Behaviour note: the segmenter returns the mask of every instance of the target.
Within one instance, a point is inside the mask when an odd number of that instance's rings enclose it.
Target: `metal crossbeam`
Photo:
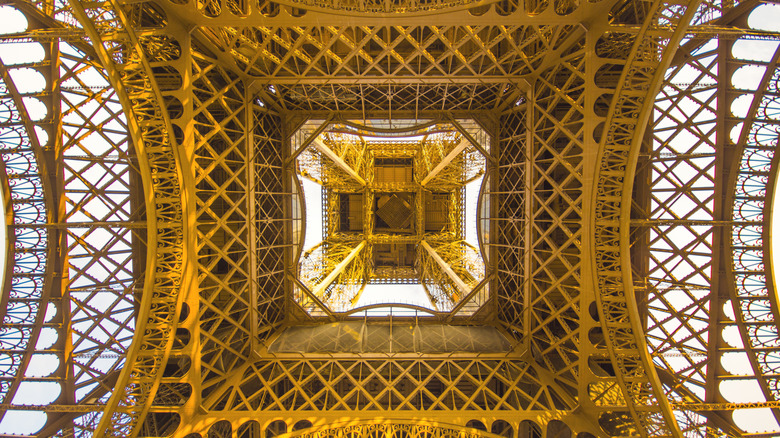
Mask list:
[[[730,413],[739,409],[768,408],[780,420],[776,366],[778,299],[767,271],[771,194],[778,167],[776,135],[778,51],[761,61],[739,59],[734,40],[778,40],[778,33],[742,28],[759,2],[577,2],[573,0],[510,2],[338,0],[153,2],[121,1],[59,3],[6,1],[26,16],[29,30],[0,36],[0,44],[33,41],[43,45],[44,59],[1,67],[0,126],[4,164],[1,176],[12,243],[0,315],[5,400],[17,400],[30,381],[59,385],[61,395],[53,405],[0,404],[3,424],[22,409],[49,413],[40,435],[271,436],[292,430],[305,436],[349,430],[363,436],[406,432],[481,436],[480,429],[507,436],[581,435],[740,436]],[[344,331],[378,348],[373,352],[333,351],[333,340],[310,336],[293,352],[269,354],[281,331],[339,320],[349,324],[383,310],[375,305],[358,315],[331,306],[358,301],[374,267],[376,246],[416,246],[415,263],[398,269],[405,280],[421,282],[436,311],[409,306],[383,317],[391,339],[400,323],[424,331],[438,323],[498,326],[511,341],[512,351],[477,355],[458,351],[434,356],[388,350],[367,331]],[[362,123],[448,123],[460,134],[416,148],[385,144],[374,149],[329,127]],[[292,176],[303,158],[317,163],[326,177],[307,176],[324,183],[329,239],[316,251],[299,255],[306,206]],[[483,167],[487,183],[478,217],[482,249],[463,244],[462,189]],[[412,180],[373,183],[375,157],[416,157]],[[427,190],[447,198],[447,230],[426,232],[423,200]],[[411,210],[390,204],[381,214],[398,229],[376,234],[375,194],[386,191],[417,199]],[[363,194],[362,229],[349,235],[339,225],[342,195]],[[767,402],[725,403],[719,388],[726,380],[758,386]],[[18,92],[11,70],[30,67],[45,77],[43,90]],[[746,64],[766,70],[754,88],[734,92],[732,74]],[[747,358],[748,369],[727,373],[715,362],[730,352]],[[61,363],[49,376],[30,377],[42,351]],[[738,94],[752,98],[743,116],[729,111]],[[454,428],[412,424],[404,416],[459,424]],[[48,113],[39,121],[26,112],[34,98]],[[413,225],[389,219],[415,214]],[[54,328],[55,344],[39,349]],[[78,398],[92,384],[98,391]],[[412,345],[429,338],[413,334]]]
[[[468,140],[464,138],[426,175],[420,183],[423,187],[434,178],[458,156],[464,150],[471,144]]]
[[[347,267],[358,255],[366,246],[366,241],[364,240],[352,249],[346,257],[336,265],[332,271],[318,284],[312,289],[312,294],[317,297],[322,297],[325,291],[336,279],[341,274],[345,271]]]
[[[315,138],[311,144],[319,151],[337,165],[337,166],[362,185],[366,185],[366,181],[339,156],[335,152],[322,142],[319,138]]]
[[[468,294],[471,288],[458,276],[448,263],[443,260],[441,256],[424,240],[420,244],[441,269],[453,282],[461,293],[461,297]],[[454,297],[454,301],[458,301],[460,297]]]

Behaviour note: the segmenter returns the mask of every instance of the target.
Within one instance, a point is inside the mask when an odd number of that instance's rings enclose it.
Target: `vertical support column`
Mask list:
[[[282,167],[281,173],[282,177],[282,191],[291,195],[284,197],[282,204],[285,219],[292,216],[293,191],[292,187],[295,176],[296,157],[306,148],[302,145],[298,151],[294,150],[292,138],[296,131],[301,128],[305,121],[284,119],[282,123],[281,155]],[[284,296],[290,298],[285,298],[283,305],[283,311],[285,315],[289,315],[291,310],[287,308],[294,299],[295,282],[290,279],[297,278],[298,261],[293,250],[293,221],[287,221],[283,227],[285,235],[284,239],[285,247],[283,253],[285,270],[288,266],[292,269],[285,273],[283,281]],[[303,228],[306,224],[306,206],[304,201],[302,206]],[[324,130],[325,123],[318,128]],[[254,123],[252,123],[252,132],[254,132]],[[298,250],[305,251],[305,247]],[[252,115],[254,118],[254,109]]]
[[[247,207],[249,246],[248,264],[249,288],[249,310],[250,356],[256,356],[259,346],[258,338],[259,316],[258,302],[257,259],[257,241],[256,184],[254,134],[254,112],[252,95],[253,91],[249,85],[245,83],[244,92],[244,121],[245,137],[246,177],[248,192],[246,199]],[[287,236],[291,236],[290,226],[286,224],[285,229]],[[285,211],[285,217],[290,217],[290,210]],[[286,189],[287,194],[292,192]],[[287,208],[287,202],[284,207]]]
[[[602,92],[615,88],[614,84],[601,84],[597,86],[594,79],[599,69],[606,61],[599,59],[595,54],[595,48],[599,39],[609,27],[605,20],[601,22],[589,24],[585,35],[586,52],[594,56],[586,59],[584,67],[585,75],[584,118],[583,181],[589,183],[583,183],[583,199],[588,200],[596,199],[596,183],[595,179],[598,166],[600,139],[595,136],[599,124],[605,122],[607,110],[600,114],[594,108]],[[579,330],[582,339],[587,339],[591,330],[600,326],[599,322],[591,316],[591,304],[595,305],[597,301],[596,296],[598,289],[594,281],[595,273],[592,272],[594,253],[585,249],[593,247],[595,238],[593,232],[585,231],[582,234],[582,268],[579,314]],[[580,355],[578,363],[583,377],[577,381],[581,409],[595,423],[598,419],[600,412],[594,405],[589,393],[589,385],[593,382],[588,375],[593,373],[589,366],[589,357],[601,354],[600,347],[590,342],[579,343]],[[594,208],[586,208],[590,203],[584,201],[582,215],[582,230],[594,230]],[[602,125],[602,136],[607,128]],[[608,108],[610,103],[606,101],[603,105]]]
[[[38,122],[37,126],[44,128],[48,135],[48,144],[40,144],[49,174],[40,176],[49,179],[49,186],[52,190],[53,208],[48,211],[48,224],[61,224],[65,219],[67,205],[63,175],[64,148],[62,136],[62,119],[59,62],[59,41],[54,38],[51,42],[43,43],[49,63],[47,71],[40,71],[45,75],[50,91],[46,104],[49,114],[47,118],[50,122],[45,125]],[[59,335],[56,348],[62,355],[58,372],[61,380],[62,388],[60,403],[68,405],[75,405],[75,376],[72,357],[73,343],[71,332],[71,310],[68,283],[68,254],[67,227],[52,227],[48,231],[50,242],[57,242],[55,257],[47,262],[56,267],[49,286],[50,300],[59,303],[57,318],[63,329]],[[58,422],[64,430],[73,430],[73,415],[49,413],[50,423],[55,415],[59,418]],[[37,135],[34,131],[27,135]]]
[[[533,212],[534,156],[535,152],[534,127],[536,121],[534,115],[534,103],[535,96],[530,86],[526,96],[526,136],[524,172],[524,217],[520,220],[524,220],[523,261],[524,280],[522,284],[523,302],[522,318],[524,330],[528,333],[531,325],[531,283],[533,265],[532,261],[533,239]],[[531,345],[531,336],[522,336],[523,347],[529,352]]]
[[[731,212],[728,201],[733,205],[733,193],[728,196],[730,174],[735,167],[728,164],[740,159],[729,139],[731,124],[726,123],[729,110],[729,85],[735,69],[732,63],[728,62],[731,55],[732,40],[720,38],[716,40],[718,45],[717,53],[718,61],[716,101],[716,121],[715,165],[716,173],[714,183],[713,222],[733,220],[726,212]],[[729,232],[731,227],[713,226],[713,253],[711,273],[708,340],[707,349],[707,368],[704,399],[705,403],[715,403],[723,400],[719,390],[720,379],[717,377],[724,374],[719,355],[722,326],[718,323],[723,320],[723,305],[729,296],[728,287],[734,287],[732,282],[726,280],[730,262],[732,258]],[[708,425],[718,427],[713,421],[712,416],[708,416]]]
[[[192,395],[179,412],[183,418],[190,418],[197,414],[201,401],[202,388],[201,371],[202,365],[200,352],[202,343],[199,320],[200,308],[200,291],[199,282],[194,280],[197,276],[198,263],[196,203],[194,173],[195,162],[194,81],[192,63],[191,36],[181,23],[173,21],[167,27],[181,46],[181,56],[176,60],[167,63],[176,68],[182,78],[182,87],[176,91],[169,92],[180,100],[182,107],[182,116],[171,121],[172,125],[179,126],[182,138],[178,139],[182,172],[182,189],[191,196],[185,196],[182,217],[185,222],[183,244],[185,259],[184,267],[185,277],[190,276],[193,280],[182,282],[181,295],[179,299],[189,309],[188,316],[178,321],[178,327],[185,329],[190,333],[189,343],[179,354],[191,357],[191,369],[183,378],[192,388]]]

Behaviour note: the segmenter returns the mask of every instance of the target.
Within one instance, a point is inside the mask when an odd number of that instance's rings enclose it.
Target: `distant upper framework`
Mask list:
[[[371,126],[364,126],[351,122],[341,124],[324,121],[309,124],[322,134],[308,136],[309,142],[298,146],[292,153],[296,159],[296,173],[317,186],[301,189],[306,200],[306,233],[315,234],[320,213],[323,240],[309,239],[314,246],[293,242],[300,250],[298,274],[301,283],[296,285],[294,295],[297,303],[313,315],[367,309],[359,304],[368,283],[386,285],[375,293],[369,307],[387,306],[419,310],[425,315],[431,311],[472,314],[488,301],[489,288],[479,238],[477,213],[490,207],[473,205],[488,200],[483,196],[466,202],[466,185],[485,181],[486,159],[490,147],[486,133],[473,122],[465,122],[471,132],[458,121],[447,123],[405,121],[372,121]],[[417,284],[415,301],[428,305],[404,303],[393,284]],[[472,226],[470,243],[466,238],[466,221]],[[321,194],[315,199],[306,190]],[[474,217],[467,221],[467,211]]]
[[[56,1],[3,0],[0,9],[0,171],[9,240],[0,309],[0,435],[187,437],[535,438],[776,436],[780,431],[780,310],[771,263],[770,229],[780,130],[780,8],[768,1],[523,0],[449,1],[254,0]],[[420,282],[430,306],[406,303],[396,294],[374,306],[360,304],[361,290],[394,286]],[[321,240],[308,233],[315,204],[321,212]],[[462,195],[481,177],[472,216]],[[322,197],[307,203],[313,186]]]

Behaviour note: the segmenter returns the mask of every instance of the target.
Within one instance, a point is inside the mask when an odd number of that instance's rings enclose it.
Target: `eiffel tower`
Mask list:
[[[780,434],[780,310],[770,254],[780,115],[780,8],[770,0],[70,0],[2,0],[0,6],[0,155],[6,238],[0,326],[0,436],[235,438],[432,438],[771,437]]]

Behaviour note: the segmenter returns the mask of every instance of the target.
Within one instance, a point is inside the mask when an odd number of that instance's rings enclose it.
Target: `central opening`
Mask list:
[[[308,121],[294,137],[295,169],[305,213],[305,225],[298,261],[298,275],[294,296],[303,309],[313,316],[322,316],[330,312],[354,314],[359,316],[410,315],[421,316],[438,313],[474,314],[487,299],[486,270],[480,243],[477,216],[485,179],[489,137],[474,121],[426,122],[374,120],[360,123],[351,121],[327,124],[320,121]]]

